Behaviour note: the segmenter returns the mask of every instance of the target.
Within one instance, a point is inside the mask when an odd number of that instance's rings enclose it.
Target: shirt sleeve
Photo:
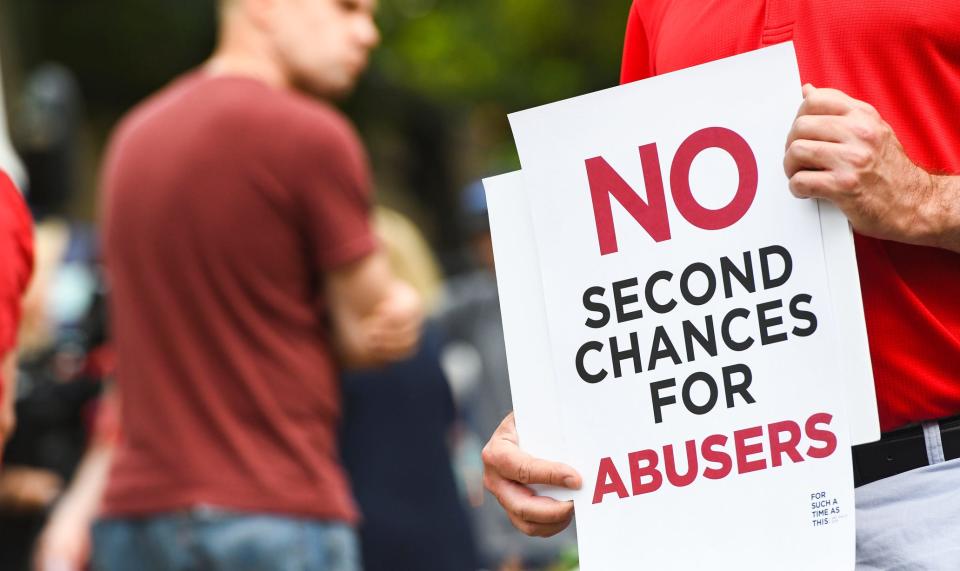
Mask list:
[[[300,176],[301,197],[306,235],[319,270],[328,271],[361,259],[374,252],[378,246],[372,224],[371,211],[372,207],[370,174],[366,156],[359,139],[346,119],[331,114],[315,124],[316,132],[311,134],[312,148],[303,153],[307,162]]]
[[[22,197],[9,177],[0,171],[0,358],[14,347],[20,318],[22,298],[30,279],[33,268],[33,232],[31,216]]]
[[[650,63],[650,54],[647,34],[637,4],[636,0],[631,7],[628,19],[625,37],[621,69],[621,84],[627,83],[647,78],[653,75]]]

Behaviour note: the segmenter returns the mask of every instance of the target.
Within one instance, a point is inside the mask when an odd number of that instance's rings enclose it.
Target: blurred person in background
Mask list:
[[[14,430],[16,420],[15,409],[17,374],[17,339],[22,310],[22,300],[31,276],[33,267],[33,239],[32,220],[23,198],[6,172],[0,169],[0,459],[2,464],[6,463],[4,446]],[[48,488],[44,483],[28,478],[1,479],[8,477],[8,469],[0,466],[0,513],[12,508],[29,510],[35,504],[44,505],[52,499],[47,492]],[[18,555],[5,553],[0,556],[5,568],[13,568],[7,565],[9,559]]]
[[[439,316],[447,341],[444,353],[444,362],[454,383],[455,393],[465,421],[465,428],[458,441],[460,466],[473,508],[471,512],[484,568],[499,570],[551,568],[564,560],[567,553],[575,549],[576,539],[573,528],[547,540],[538,540],[518,534],[494,497],[483,489],[479,451],[486,438],[512,409],[506,353],[485,195],[482,183],[478,180],[463,189],[461,198],[463,226],[468,236],[469,258],[473,260],[473,269],[449,280],[446,286]]]
[[[363,148],[349,122],[326,101],[347,94],[366,65],[369,51],[378,43],[373,0],[225,0],[220,3],[220,38],[212,58],[200,69],[183,76],[139,106],[122,121],[112,137],[103,172],[104,252],[110,287],[111,329],[115,352],[121,436],[114,455],[103,503],[104,516],[94,527],[94,567],[101,570],[254,569],[358,570],[360,566],[355,530],[358,515],[338,453],[336,427],[341,415],[341,368],[375,366],[407,357],[416,347],[423,315],[416,291],[395,277],[370,228],[370,177]]]
[[[80,98],[74,77],[61,66],[45,64],[28,74],[11,123],[16,147],[23,160],[29,180],[28,205],[36,217],[34,277],[24,299],[22,324],[18,342],[17,393],[15,408],[18,421],[8,445],[5,470],[0,475],[0,568],[14,570],[28,569],[33,542],[46,520],[49,510],[75,469],[86,446],[103,376],[110,359],[104,346],[105,334],[102,290],[96,267],[97,247],[90,227],[71,221],[67,207],[78,189],[74,157],[78,151]]]
[[[16,406],[17,427],[9,443],[7,460],[9,469],[0,474],[0,569],[23,570],[28,568],[33,544],[66,483],[70,481],[87,446],[98,411],[101,388],[110,360],[102,330],[102,298],[98,298],[82,323],[68,333],[60,330],[55,341],[39,353],[25,354],[19,366],[18,395]]]
[[[452,468],[449,440],[456,414],[449,386],[440,364],[441,335],[436,323],[427,321],[419,350],[409,359],[381,369],[348,373],[344,378],[344,423],[341,431],[342,455],[363,517],[360,529],[364,571],[476,571],[476,551],[467,515]],[[376,230],[396,274],[418,288],[428,314],[436,307],[441,288],[440,272],[429,247],[415,226],[400,214],[380,206],[375,213]]]
[[[50,515],[33,549],[33,571],[82,571],[89,568],[92,550],[91,531],[100,509],[112,458],[120,438],[119,405],[115,391],[111,388],[105,391],[98,408],[93,435],[82,459],[66,490],[62,493]]]
[[[19,189],[25,182],[26,177],[22,163],[14,151],[7,126],[7,118],[2,77],[0,72],[0,461],[2,461],[3,447],[15,426],[14,404],[16,383],[16,349],[19,326],[22,312],[22,300],[30,280],[34,263],[32,219]]]
[[[30,279],[33,266],[33,249],[32,220],[22,197],[11,179],[4,171],[0,170],[0,457],[2,457],[4,444],[12,432],[15,424],[14,406],[16,382],[16,343],[22,308],[22,299]]]

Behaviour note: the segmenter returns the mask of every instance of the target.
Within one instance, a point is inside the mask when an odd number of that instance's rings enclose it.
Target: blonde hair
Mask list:
[[[420,294],[427,314],[431,314],[438,304],[442,288],[442,275],[431,249],[415,224],[398,212],[382,206],[378,206],[374,208],[373,219],[375,231],[380,239],[393,271],[398,278],[408,283]]]

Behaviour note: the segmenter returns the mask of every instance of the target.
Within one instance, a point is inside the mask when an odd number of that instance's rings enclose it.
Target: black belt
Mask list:
[[[854,482],[857,487],[930,464],[922,425],[916,425],[882,434],[880,441],[854,446],[852,450],[854,473]],[[945,460],[960,458],[960,415],[938,421]]]

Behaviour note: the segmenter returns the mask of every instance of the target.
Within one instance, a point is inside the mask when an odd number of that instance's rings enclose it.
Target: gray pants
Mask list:
[[[931,431],[928,425],[924,428],[931,465],[862,486],[856,490],[857,546],[857,571],[960,571],[960,459],[943,462],[942,449],[939,445],[939,431]]]

